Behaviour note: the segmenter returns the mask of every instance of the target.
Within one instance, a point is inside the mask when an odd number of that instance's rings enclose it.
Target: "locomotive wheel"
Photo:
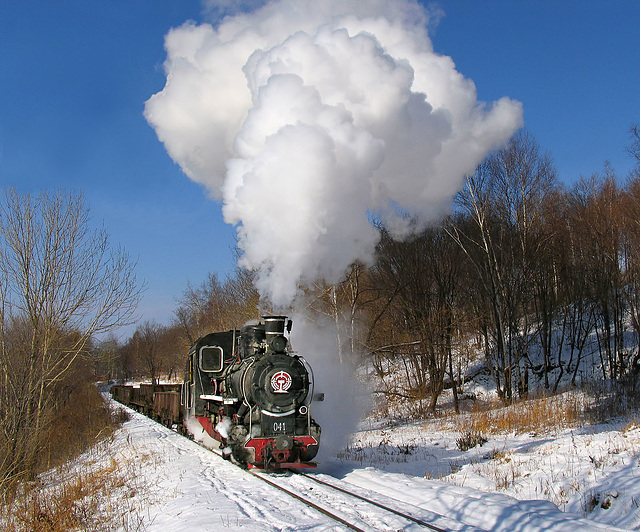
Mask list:
[[[238,444],[234,444],[231,448],[231,453],[235,461],[241,466],[246,469],[249,464],[250,454],[243,446]]]

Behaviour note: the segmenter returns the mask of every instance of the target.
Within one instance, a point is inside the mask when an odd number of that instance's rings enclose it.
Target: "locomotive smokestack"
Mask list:
[[[267,346],[269,346],[273,351],[281,353],[285,351],[288,342],[284,336],[285,326],[287,318],[286,316],[263,316],[265,323],[265,333]]]
[[[272,339],[277,336],[284,336],[285,326],[287,318],[286,316],[262,316],[265,323],[265,331],[267,343],[268,345]]]

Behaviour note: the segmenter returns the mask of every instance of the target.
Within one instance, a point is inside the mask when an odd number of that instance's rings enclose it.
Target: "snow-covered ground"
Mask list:
[[[568,430],[552,435],[511,435],[495,438],[467,451],[460,451],[455,444],[461,433],[442,421],[397,425],[370,422],[363,424],[340,454],[325,458],[314,473],[338,483],[374,493],[402,511],[410,507],[427,515],[432,512],[467,525],[490,531],[554,531],[640,529],[640,469],[637,456],[640,449],[640,429],[633,424]],[[314,531],[345,530],[344,526],[292,499],[189,440],[134,412],[112,439],[85,456],[84,467],[105,467],[110,464],[127,464],[128,472],[113,490],[114,497],[127,501],[122,529],[154,531],[204,531],[223,530],[264,531]],[[371,530],[398,530],[385,524],[381,509],[380,524]],[[416,524],[403,530],[423,529]]]
[[[421,479],[439,480],[447,484],[485,492],[486,512],[493,515],[492,506],[506,496],[523,500],[545,500],[569,514],[585,517],[595,526],[604,524],[630,530],[640,530],[640,426],[633,423],[608,424],[569,429],[543,434],[511,434],[489,437],[487,443],[462,452],[456,443],[461,434],[449,421],[436,421],[425,423],[394,425],[378,425],[371,423],[370,427],[353,435],[349,447],[337,456],[345,465],[370,468],[412,478],[423,489],[431,485]],[[498,516],[495,523],[484,523],[488,530],[510,530],[500,527]]]

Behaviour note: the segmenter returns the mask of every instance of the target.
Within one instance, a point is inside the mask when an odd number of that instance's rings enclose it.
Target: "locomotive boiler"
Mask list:
[[[204,430],[221,444],[223,454],[248,467],[267,469],[316,466],[312,461],[318,452],[321,428],[311,416],[311,404],[313,397],[313,373],[307,362],[292,350],[287,335],[291,329],[291,321],[284,316],[264,316],[259,323],[247,325],[239,330],[211,333],[197,340],[190,350],[182,389],[183,419],[196,418]]]

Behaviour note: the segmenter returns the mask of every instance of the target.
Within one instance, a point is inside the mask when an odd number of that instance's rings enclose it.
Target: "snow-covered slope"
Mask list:
[[[433,420],[426,423],[398,424],[368,424],[367,428],[353,434],[349,445],[338,457],[346,467],[371,467],[380,478],[384,472],[408,476],[421,490],[429,490],[444,483],[447,495],[456,492],[452,485],[472,489],[474,493],[483,492],[482,500],[492,506],[484,508],[485,526],[488,530],[510,530],[499,523],[505,516],[496,514],[504,496],[513,503],[512,497],[524,501],[538,500],[521,504],[545,509],[547,502],[571,515],[587,518],[593,527],[615,526],[630,530],[640,530],[640,425],[633,422],[623,422],[559,430],[542,434],[531,433],[488,436],[488,442],[465,451],[458,449],[457,440],[462,435],[450,421]],[[416,476],[442,482],[426,483]],[[440,505],[430,503],[433,510],[439,512]],[[530,530],[546,530],[550,528],[542,527]],[[360,473],[356,469],[351,477]],[[495,522],[490,520],[495,513]]]
[[[606,448],[618,449],[619,467],[605,476],[612,464],[604,465],[598,470],[596,483],[606,477],[617,485],[617,494],[607,510],[593,511],[588,515],[600,518],[608,511],[607,525],[583,518],[574,513],[563,512],[550,502],[539,500],[520,501],[483,483],[483,475],[476,469],[482,461],[458,456],[459,466],[449,482],[434,479],[433,472],[449,473],[456,453],[453,434],[431,432],[424,424],[392,428],[371,428],[354,435],[349,449],[339,457],[326,458],[314,474],[329,477],[335,482],[379,494],[399,508],[417,507],[478,528],[493,531],[581,531],[617,530],[610,525],[615,522],[632,529],[638,529],[636,509],[618,501],[638,501],[637,459],[619,447],[619,441],[611,436],[592,434],[584,452],[589,461],[591,452],[600,457]],[[119,489],[131,491],[129,506],[135,517],[136,529],[151,531],[212,531],[217,530],[270,531],[315,531],[344,530],[344,526],[292,499],[191,441],[132,411],[132,419],[125,423],[108,445],[101,448],[101,456],[92,455],[92,462],[135,463],[135,490],[125,484]],[[565,443],[583,436],[574,433],[568,440],[505,440],[501,442],[489,442],[475,451],[477,456],[494,448],[513,446],[511,463],[517,463],[523,478],[532,477],[541,482],[543,473],[548,482],[566,484],[567,470],[580,483],[583,473],[576,460],[568,466]],[[538,461],[525,467],[516,456],[526,456],[540,449]],[[638,439],[637,429],[626,433],[626,438]],[[386,530],[381,513],[379,530]],[[568,509],[580,511],[575,505],[567,504]],[[404,529],[422,529],[417,524]],[[494,492],[479,491],[477,485]]]

